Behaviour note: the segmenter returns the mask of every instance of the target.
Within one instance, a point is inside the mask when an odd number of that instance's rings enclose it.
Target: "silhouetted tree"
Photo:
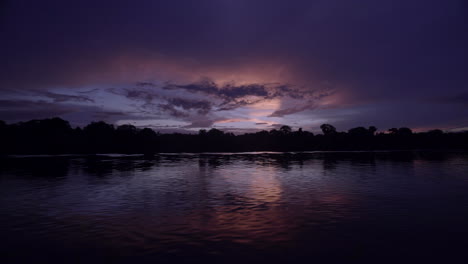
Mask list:
[[[116,131],[119,132],[123,132],[128,134],[132,134],[132,135],[136,134],[137,130],[138,129],[134,126],[130,124],[125,124],[117,127]]]
[[[191,152],[214,151],[287,151],[320,150],[355,150],[396,149],[468,149],[468,132],[456,133],[445,133],[441,130],[436,129],[423,133],[414,133],[407,127],[389,129],[389,134],[381,133],[375,135],[376,127],[354,127],[347,132],[337,132],[332,125],[324,124],[320,127],[324,133],[318,135],[299,129],[293,132],[290,126],[283,126],[279,129],[236,135],[213,128],[209,130],[200,130],[198,134],[159,134],[149,128],[140,129],[132,125],[121,125],[115,129],[113,125],[102,122],[93,122],[82,129],[78,127],[73,129],[67,121],[59,118],[51,118],[10,124],[0,121],[0,154],[85,153],[137,153],[152,154],[158,152]]]
[[[336,128],[333,126],[329,124],[322,124],[320,127],[324,135],[329,135],[336,134]]]
[[[366,136],[370,134],[370,133],[366,128],[362,127],[355,127],[357,128],[353,128],[349,130],[348,129],[348,134],[358,136]]]
[[[401,136],[409,135],[413,134],[412,130],[410,128],[404,127],[402,127],[398,129],[398,135],[403,135]]]
[[[158,151],[159,149],[158,135],[156,132],[149,128],[143,128],[137,132],[137,141],[137,147],[136,151],[138,152],[139,151],[144,153],[145,154],[152,154]]]
[[[115,130],[113,124],[108,124],[102,121],[97,122],[93,122],[83,128],[83,132],[85,139],[86,144],[90,144],[86,147],[96,153],[105,153],[114,152],[119,145],[114,143],[114,134]],[[122,145],[122,142],[118,143]]]
[[[284,125],[280,127],[279,131],[283,134],[290,134],[292,130],[290,126]]]
[[[3,140],[6,133],[7,127],[6,123],[4,121],[0,120],[0,134],[2,137],[0,140],[4,141]]]
[[[224,132],[215,128],[211,128],[207,133],[208,136],[211,137],[219,137],[224,135]]]
[[[269,131],[269,134],[273,136],[278,136],[282,134],[281,132],[276,129],[273,129]]]
[[[153,138],[157,136],[157,133],[153,130],[149,128],[145,128],[141,129],[138,133],[139,136],[146,138]]]
[[[434,129],[427,132],[427,133],[432,136],[440,136],[444,134],[442,130],[438,129]]]
[[[390,128],[388,131],[391,133],[389,134],[394,134],[394,135],[398,134],[398,129],[396,128]]]
[[[377,130],[376,127],[372,126],[371,126],[367,129],[363,127],[359,127],[353,128],[347,131],[349,135],[358,136],[373,136]]]
[[[112,124],[108,124],[102,121],[98,121],[100,122],[93,122],[88,125],[84,127],[83,132],[89,135],[94,136],[108,136],[113,134],[114,130],[115,130],[113,125]]]

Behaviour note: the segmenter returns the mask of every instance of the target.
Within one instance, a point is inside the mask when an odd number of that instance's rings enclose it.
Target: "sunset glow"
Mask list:
[[[28,10],[10,1],[2,21],[7,39],[1,43],[4,65],[0,82],[0,119],[12,122],[56,116],[69,120],[74,126],[100,120],[115,124],[126,123],[150,126],[162,132],[194,133],[198,130],[221,126],[231,132],[269,130],[280,124],[319,132],[318,122],[332,123],[340,130],[347,130],[358,125],[374,125],[384,132],[390,127],[443,128],[450,130],[468,126],[466,102],[466,74],[463,66],[467,59],[464,17],[466,7],[458,1],[433,4],[389,3],[370,7],[364,12],[360,7],[334,1],[327,3],[312,1],[300,1],[286,8],[281,4],[252,3],[243,1],[208,3],[200,3],[185,9],[172,2],[146,1],[125,14],[129,7],[119,1],[112,7],[98,3],[93,12],[86,8],[86,3],[76,3],[71,7],[60,4],[33,4]],[[399,10],[398,20],[385,10]],[[415,20],[411,10],[417,10],[419,19]],[[97,10],[105,10],[106,20]],[[448,21],[439,26],[433,21]],[[41,10],[47,10],[51,15],[45,16]],[[62,7],[71,11],[62,13]],[[349,28],[360,29],[356,33]],[[112,25],[105,21],[116,21]]]

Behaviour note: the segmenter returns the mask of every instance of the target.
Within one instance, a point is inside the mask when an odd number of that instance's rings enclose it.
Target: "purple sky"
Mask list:
[[[81,126],[92,121],[102,120],[119,125],[129,123],[162,131],[191,131],[212,127],[238,132],[271,129],[283,124],[314,131],[323,123],[334,124],[340,131],[354,127],[375,125],[380,130],[404,126],[420,130],[439,128],[447,130],[468,128],[468,2],[464,0],[421,0],[407,1],[292,0],[130,1],[30,1],[14,0],[0,3],[0,29],[2,33],[0,44],[0,119],[10,122],[59,116]]]

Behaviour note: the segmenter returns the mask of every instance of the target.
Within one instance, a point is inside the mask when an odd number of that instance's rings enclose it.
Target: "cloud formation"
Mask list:
[[[159,85],[148,82],[138,82],[134,88],[112,89],[109,90],[115,94],[121,95],[132,100],[143,102],[142,107],[154,109],[155,105],[162,110],[171,114],[175,117],[185,117],[189,115],[189,112],[194,112],[199,115],[206,115],[211,112],[228,111],[270,100],[287,98],[305,101],[306,106],[294,107],[276,111],[270,116],[283,116],[299,112],[304,110],[313,109],[312,105],[324,98],[333,94],[333,89],[326,87],[318,89],[304,88],[281,84],[262,84],[258,83],[237,85],[233,82],[220,85],[205,77],[202,81],[186,84],[167,84]],[[172,98],[162,92],[173,91],[178,92],[182,91],[185,98],[178,97]],[[200,97],[210,99],[210,100],[199,99]]]
[[[46,0],[42,1],[5,1],[0,22],[4,38],[0,43],[0,99],[14,101],[25,106],[14,108],[25,118],[38,116],[31,109],[46,113],[48,105],[43,103],[31,107],[30,102],[52,102],[59,104],[56,113],[69,109],[67,105],[87,111],[121,112],[134,118],[151,118],[183,121],[187,124],[203,124],[198,120],[209,119],[213,125],[216,120],[253,117],[262,118],[259,122],[297,123],[313,120],[336,122],[337,126],[356,126],[372,117],[377,123],[387,119],[388,126],[468,126],[466,102],[468,57],[468,4],[465,0],[442,1],[438,0],[388,1],[363,0],[358,4],[345,0],[298,0],[291,3],[283,0],[239,0],[163,1],[143,0],[136,3],[120,0],[98,2],[89,0],[70,2]],[[17,120],[20,115],[10,112],[2,114],[4,119]],[[13,95],[12,90],[25,93],[21,95]],[[100,115],[115,122],[115,117]]]
[[[36,92],[36,94],[40,96],[44,96],[53,100],[54,103],[69,102],[83,102],[94,103],[93,99],[87,96],[83,95],[73,95],[56,93],[48,91],[44,91],[40,92]]]

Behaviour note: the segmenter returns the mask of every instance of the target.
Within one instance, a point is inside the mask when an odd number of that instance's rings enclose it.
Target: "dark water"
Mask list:
[[[468,260],[468,155],[464,153],[416,152],[301,153],[207,154],[161,155],[149,160],[139,157],[27,157],[5,158],[0,161],[0,228],[1,258],[3,263],[40,261],[57,262],[96,262],[105,260],[128,262],[174,263],[179,262],[265,262],[284,263],[293,261],[323,263],[380,263],[384,262],[415,263],[439,262],[464,263]]]

